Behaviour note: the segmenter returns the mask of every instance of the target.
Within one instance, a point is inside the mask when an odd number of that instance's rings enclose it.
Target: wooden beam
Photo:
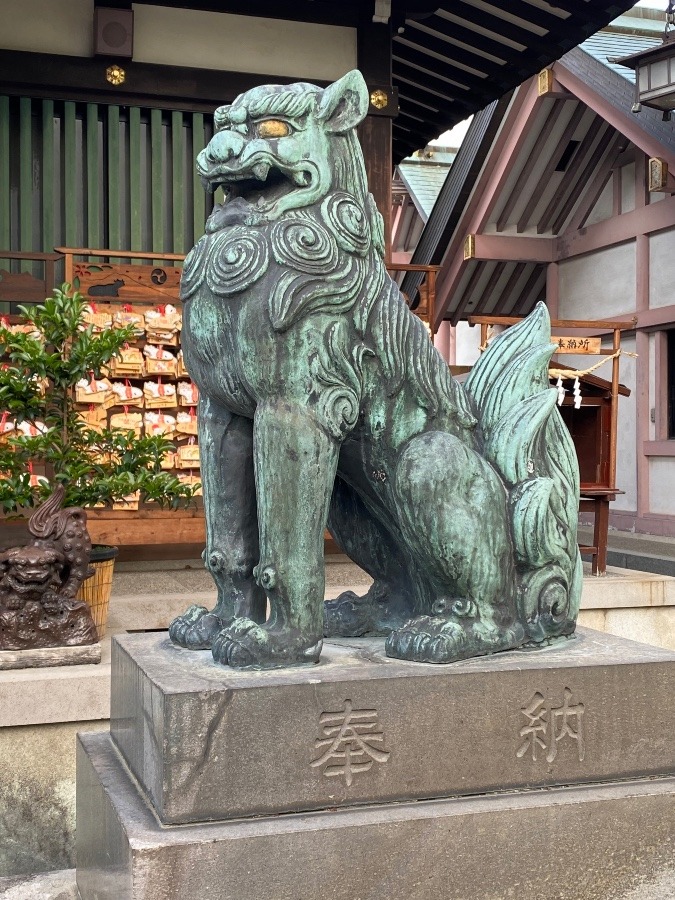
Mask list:
[[[467,283],[462,293],[462,298],[458,307],[456,318],[453,317],[452,324],[455,325],[468,306],[472,295],[479,280],[483,273],[483,267],[480,263],[476,263]]]
[[[608,179],[617,165],[617,157],[621,154],[625,139],[622,135],[616,133],[614,145],[607,154],[603,164],[593,178],[587,182],[585,193],[570,221],[566,230],[575,231],[582,227],[597,203],[606,186]],[[618,169],[613,177],[618,181]]]
[[[550,325],[554,328],[579,328],[591,330],[599,330],[604,332],[616,330],[635,330],[637,319],[633,316],[632,320],[628,321],[614,320],[591,320],[551,319]],[[517,324],[522,321],[523,316],[487,316],[473,315],[469,318],[470,324],[489,324],[512,325]]]
[[[568,199],[579,179],[580,167],[588,157],[596,137],[604,125],[603,119],[596,116],[591,123],[585,135],[573,155],[558,187],[551,198],[546,208],[540,217],[536,227],[537,233],[541,234],[550,229],[563,198]]]
[[[545,276],[544,271],[536,264],[534,268],[522,290],[520,300],[515,311],[516,315],[527,315],[531,310],[534,301],[533,296],[536,298],[536,294],[541,290],[540,284],[545,289]]]
[[[557,234],[567,220],[578,201],[585,185],[593,178],[597,177],[597,170],[605,156],[610,153],[615,133],[613,129],[609,126],[601,131],[597,145],[587,160],[585,166],[576,172],[569,189],[568,197],[552,224],[552,231]]]
[[[474,234],[473,239],[473,249],[470,258],[481,260],[492,260],[538,262],[554,262],[554,240],[549,238],[522,237],[492,234]]]
[[[557,147],[546,165],[539,180],[540,185],[546,187],[556,167],[572,136],[577,128],[585,110],[582,104],[578,104],[574,110],[560,138]],[[517,233],[521,233],[529,227],[531,217],[541,198],[541,190],[534,192],[525,207],[516,226]]]
[[[537,104],[542,102],[536,92],[536,79],[532,79],[526,85],[522,85],[515,93],[501,128],[494,141],[482,172],[467,202],[461,221],[466,223],[462,229],[456,228],[444,258],[452,260],[445,276],[437,291],[437,321],[443,319],[463,270],[462,244],[467,233],[481,232],[494,207],[498,195],[509,173],[511,163],[521,148],[526,136],[526,125]]]
[[[546,275],[546,304],[550,315],[557,318],[559,310],[559,264],[556,262],[548,263]]]
[[[573,233],[567,232],[555,238],[554,260],[561,260],[608,247],[634,239],[640,234],[649,234],[656,231],[675,226],[675,197],[671,197],[642,208],[637,208],[620,216],[597,223]]]
[[[253,87],[266,83],[287,84],[298,79],[263,73],[246,73],[134,62],[126,68],[126,79],[122,86],[113,86],[105,79],[105,70],[109,63],[104,59],[8,50],[0,52],[0,81],[3,93],[15,96],[43,97],[121,105],[159,106],[163,109],[177,109],[189,111],[212,112],[216,106],[232,101],[237,95]],[[326,86],[328,81],[313,79],[320,86]]]
[[[675,171],[675,151],[667,147],[654,136],[641,127],[638,117],[631,113],[628,105],[625,110],[619,109],[598,95],[591,86],[580,79],[566,68],[563,62],[559,61],[554,66],[554,71],[560,83],[600,116],[629,139],[649,156],[659,156],[666,159],[671,170]]]
[[[558,119],[554,111],[555,107],[550,110],[544,120],[530,152],[525,161],[517,179],[498,218],[496,225],[496,232],[503,231],[516,204],[521,197],[526,183],[532,174],[532,170],[544,147]]]

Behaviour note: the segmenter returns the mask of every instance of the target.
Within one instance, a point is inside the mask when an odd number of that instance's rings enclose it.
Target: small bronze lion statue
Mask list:
[[[94,573],[89,566],[91,544],[86,527],[86,514],[79,508],[61,509],[65,491],[60,486],[33,515],[27,525],[34,540],[25,546],[11,548],[0,553],[0,650],[20,650],[50,647],[87,645],[98,641],[97,631],[87,604],[75,598],[83,580]]]

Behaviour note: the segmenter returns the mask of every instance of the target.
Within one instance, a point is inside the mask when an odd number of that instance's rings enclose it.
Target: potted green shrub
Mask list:
[[[199,486],[182,483],[173,473],[162,469],[162,459],[174,446],[163,435],[139,436],[132,430],[124,431],[88,425],[77,402],[77,385],[101,378],[103,368],[135,337],[133,326],[105,329],[98,334],[86,320],[87,301],[74,286],[64,284],[40,305],[19,308],[22,317],[18,330],[6,321],[0,322],[0,509],[5,516],[19,516],[43,502],[57,483],[65,486],[64,506],[105,507],[138,493],[142,502],[152,501],[175,509],[191,500]],[[97,554],[109,559],[115,555],[114,548],[105,548]]]

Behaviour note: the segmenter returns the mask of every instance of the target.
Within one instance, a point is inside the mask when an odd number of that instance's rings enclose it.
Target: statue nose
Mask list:
[[[244,138],[239,133],[231,131],[224,131],[216,133],[203,152],[206,162],[212,165],[222,163],[240,155],[245,143]]]

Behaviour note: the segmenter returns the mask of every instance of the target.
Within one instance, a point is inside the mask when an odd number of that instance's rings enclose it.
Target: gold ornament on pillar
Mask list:
[[[106,80],[113,85],[116,86],[123,84],[126,76],[125,70],[116,64],[114,64],[107,67],[106,72]]]

